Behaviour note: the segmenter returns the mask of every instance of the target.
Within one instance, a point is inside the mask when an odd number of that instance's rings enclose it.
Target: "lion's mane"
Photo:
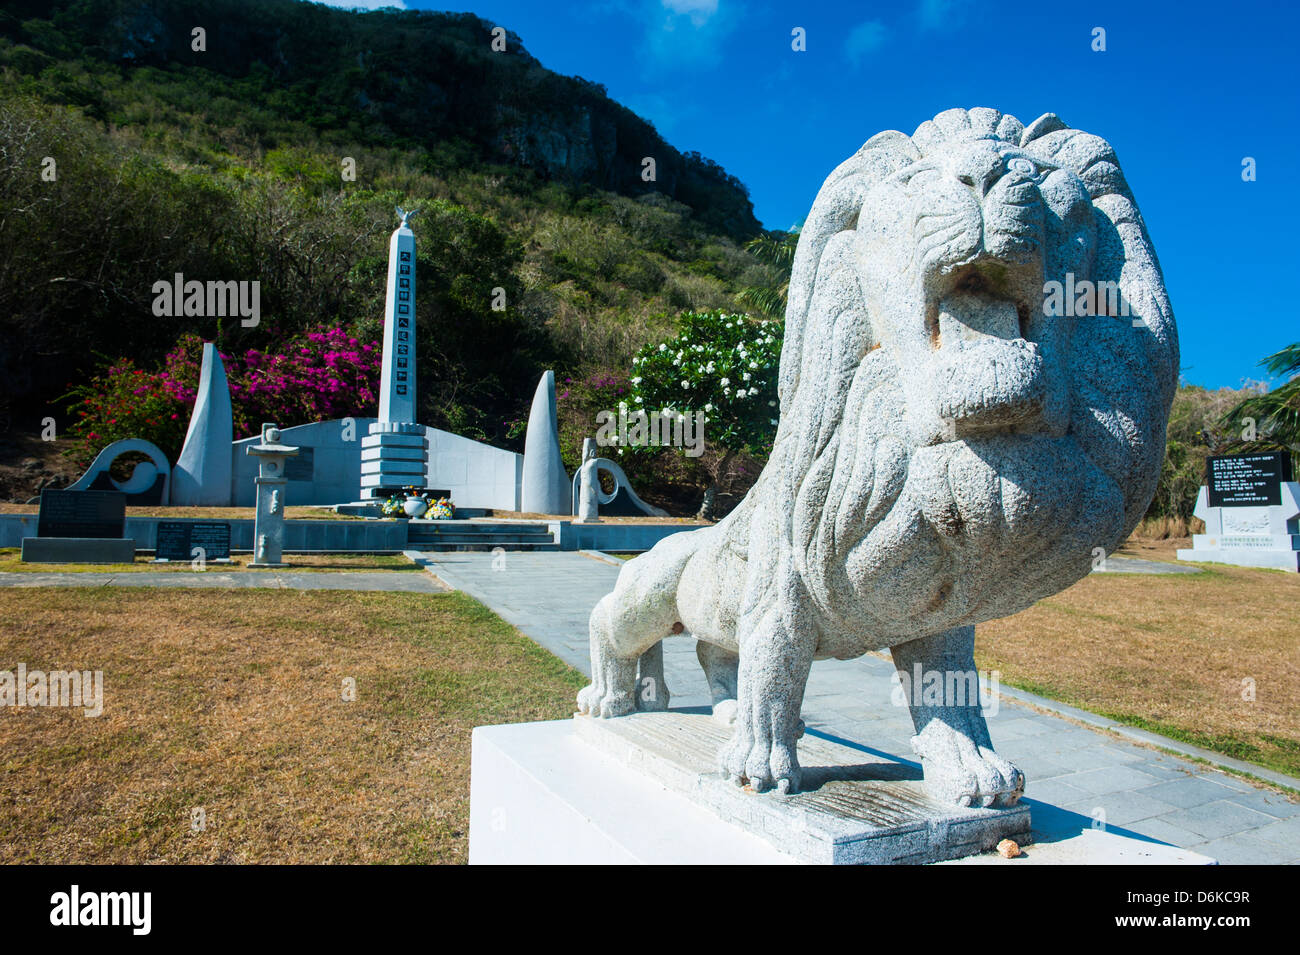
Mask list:
[[[788,623],[811,611],[823,636],[819,652],[850,655],[863,640],[881,645],[1013,613],[1085,576],[1099,550],[1108,553],[1129,535],[1149,504],[1162,462],[1167,414],[1177,379],[1178,349],[1173,317],[1149,235],[1109,144],[1048,114],[1028,126],[994,109],[950,110],[921,125],[911,137],[895,131],[878,134],[832,173],[818,194],[799,241],[790,286],[780,373],[781,421],[768,471],[758,486],[753,519],[770,528],[771,541],[756,527],[749,534],[751,576],[744,605],[754,613],[775,590]],[[935,293],[923,316],[863,289],[902,286],[906,250],[920,275],[936,241],[950,249],[972,240],[1014,253],[1038,241],[1046,279],[1081,270],[1089,280],[1116,282],[1132,315],[1053,319],[1036,341],[973,342],[921,384],[911,357],[897,346],[895,331],[939,323],[937,300],[963,291]],[[990,198],[977,240],[961,235],[945,187],[928,168],[973,143],[987,140],[1035,158],[1047,172],[1034,189],[998,182],[1007,195]],[[1022,433],[1010,428],[971,435],[919,436],[918,386],[938,393],[939,415],[953,414],[952,405],[975,402],[1012,375],[1037,376],[1050,383],[1022,400],[1052,425]],[[904,188],[928,205],[912,224],[911,249],[876,245],[900,258],[865,253],[881,228],[876,209]],[[1036,195],[1073,188],[1078,192],[1067,222],[1032,206]],[[1034,233],[1034,215],[1049,223]]]

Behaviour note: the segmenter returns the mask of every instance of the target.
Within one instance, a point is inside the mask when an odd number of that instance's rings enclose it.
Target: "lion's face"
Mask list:
[[[856,232],[854,255],[865,305],[872,315],[907,316],[907,320],[878,323],[874,328],[899,361],[916,372],[904,377],[916,445],[1009,430],[1063,435],[1069,420],[1069,383],[1060,359],[1072,329],[1043,313],[1045,281],[1072,273],[1079,279],[1089,278],[1097,235],[1091,199],[1079,176],[1001,140],[955,141],[888,177],[867,194]]]
[[[1043,118],[1027,133],[1016,120],[991,110],[953,110],[924,125],[911,140],[891,133],[884,161],[869,152],[877,137],[828,181],[808,223],[820,254],[806,262],[802,304],[798,257],[787,324],[796,328],[782,360],[784,434],[796,507],[792,530],[796,563],[822,609],[845,624],[876,633],[914,635],[1010,614],[1086,575],[1098,549],[1110,552],[1142,516],[1157,478],[1178,355],[1159,270],[1108,144]],[[1137,314],[1046,314],[1047,283],[1083,288],[1102,280],[1116,282]],[[815,221],[819,209],[844,225],[837,230]],[[1095,313],[1115,304],[1095,295],[1088,300]],[[787,359],[800,364],[787,379]]]

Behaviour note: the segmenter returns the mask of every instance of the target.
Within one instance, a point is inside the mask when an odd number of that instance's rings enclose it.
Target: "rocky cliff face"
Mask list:
[[[518,36],[507,33],[505,53],[492,51],[492,25],[473,15],[390,10],[357,13],[291,0],[127,0],[90,4],[67,0],[15,0],[0,18],[0,35],[52,55],[89,55],[130,68],[202,69],[234,83],[238,94],[260,104],[311,110],[376,143],[416,144],[432,150],[455,140],[469,145],[479,161],[525,166],[548,178],[636,195],[655,190],[692,208],[701,222],[742,239],[760,229],[743,184],[694,152],[685,155],[664,141],[650,124],[609,98],[600,85],[547,71],[526,49]],[[655,158],[655,181],[642,179],[643,159]],[[196,25],[206,30],[203,51],[193,50]]]
[[[578,107],[567,113],[556,112],[527,115],[506,107],[499,111],[499,130],[494,140],[494,148],[502,157],[545,173],[549,176],[576,182],[588,182],[607,188],[614,187],[610,181],[618,150],[616,130],[606,117],[595,117],[589,107]]]

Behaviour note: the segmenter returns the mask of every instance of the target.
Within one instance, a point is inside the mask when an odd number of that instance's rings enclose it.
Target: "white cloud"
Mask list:
[[[694,26],[701,26],[717,12],[719,0],[661,0],[663,8],[673,14],[689,17]]]
[[[401,9],[407,9],[403,0],[309,0],[324,5],[346,9],[355,9],[374,10],[389,7]]]
[[[883,47],[886,41],[888,31],[884,24],[877,20],[870,20],[859,24],[850,31],[845,43],[845,55],[854,66],[859,66],[871,54]]]
[[[687,65],[698,65],[718,62],[720,48],[732,28],[735,17],[719,7],[719,0],[643,0],[644,8],[649,11],[645,40],[649,61],[646,65],[657,69]]]
[[[958,25],[964,18],[966,4],[965,0],[921,0],[918,11],[920,25],[923,30],[937,30],[950,29]]]

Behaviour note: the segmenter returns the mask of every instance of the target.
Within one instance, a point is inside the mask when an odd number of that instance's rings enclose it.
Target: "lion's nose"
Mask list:
[[[953,171],[958,181],[975,191],[977,197],[983,198],[1005,172],[1005,164],[1002,156],[994,150],[972,149],[966,151],[958,158]]]

